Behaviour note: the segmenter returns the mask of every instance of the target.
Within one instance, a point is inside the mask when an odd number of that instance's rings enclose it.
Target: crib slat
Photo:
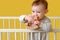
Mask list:
[[[28,35],[26,31],[26,40],[27,40]]]
[[[6,32],[8,33],[7,40],[10,40],[10,32]]]
[[[24,40],[22,39],[23,35],[22,37],[22,32],[20,32],[20,40]],[[22,26],[22,23],[20,23],[20,30]]]
[[[46,40],[49,40],[49,35],[47,31],[46,34]],[[48,25],[47,23],[46,26]]]
[[[54,26],[56,30],[56,19],[54,19]],[[56,32],[54,32],[54,40],[56,40]]]
[[[56,32],[54,32],[54,40],[56,40]]]
[[[6,32],[8,33],[7,36],[8,34],[7,39],[8,40],[10,40],[10,32]],[[10,29],[10,19],[8,19],[8,29]]]
[[[1,31],[0,33],[0,40],[1,40]]]
[[[16,29],[16,19],[14,19],[14,29]]]
[[[3,20],[2,24],[3,23],[2,25],[4,30],[4,19],[1,20]]]
[[[42,40],[46,40],[45,37],[45,33],[43,31],[42,33]]]
[[[47,31],[46,36],[46,40],[49,40],[49,33]]]
[[[8,19],[8,29],[10,29],[10,19]]]
[[[20,21],[20,29],[22,29],[22,23]]]
[[[24,36],[24,31],[23,34],[23,40],[25,39]]]
[[[15,40],[16,40],[16,31],[15,33]]]
[[[31,33],[31,40],[32,40],[32,31]]]
[[[2,24],[3,22],[2,26],[4,30],[4,19],[2,19]],[[5,37],[6,35],[6,34],[5,32],[4,35]],[[6,40],[6,36],[5,38],[5,40]]]
[[[40,31],[39,33],[38,37],[39,35],[39,40],[40,40]]]
[[[20,40],[22,40],[22,33],[20,31]]]
[[[14,19],[14,29],[16,29],[16,19]],[[16,37],[16,32],[14,32],[15,34],[15,40],[17,40]]]

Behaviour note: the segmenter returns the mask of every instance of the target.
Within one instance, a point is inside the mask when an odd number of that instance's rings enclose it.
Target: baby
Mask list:
[[[45,31],[45,32],[40,32],[40,33],[37,32],[34,32],[32,34],[33,37],[32,37],[32,40],[39,40],[40,39],[40,40],[46,40],[46,37],[47,35],[46,35],[46,32],[48,32],[48,31],[52,30],[51,22],[49,18],[44,15],[48,12],[48,4],[46,0],[36,0],[32,3],[32,19],[31,19],[32,21],[29,20],[31,22],[26,21],[26,25],[29,29],[35,29],[36,28],[36,30],[42,30]],[[31,33],[29,33],[29,37],[28,37],[28,40],[31,40]],[[30,18],[27,18],[30,19]],[[24,20],[26,20],[24,19]],[[30,24],[30,23],[32,23]],[[41,34],[39,35],[39,34]],[[29,24],[29,25],[28,24]],[[40,37],[39,37],[40,36]]]

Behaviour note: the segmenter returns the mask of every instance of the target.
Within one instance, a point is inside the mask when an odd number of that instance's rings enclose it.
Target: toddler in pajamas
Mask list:
[[[32,30],[30,31],[35,30],[42,30],[46,32],[40,32],[41,33],[35,32],[33,32],[32,35],[32,40],[46,40],[46,35],[47,37],[46,33],[47,32],[53,29],[50,27],[52,27],[51,24],[51,22],[49,18],[44,15],[48,12],[48,4],[46,0],[35,0],[32,4],[32,15],[28,16],[25,15],[21,16],[20,15],[20,20],[21,22],[25,22],[26,25],[28,29]],[[31,33],[29,33],[28,40],[31,40]],[[39,34],[40,34],[41,35],[39,35]],[[40,36],[40,39],[39,37]]]

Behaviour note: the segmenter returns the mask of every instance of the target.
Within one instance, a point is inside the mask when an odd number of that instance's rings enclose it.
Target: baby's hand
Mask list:
[[[31,26],[31,23],[25,23],[26,26]]]
[[[40,24],[40,22],[38,21],[34,21],[34,24],[39,26]]]
[[[27,16],[26,15],[25,20],[27,20],[28,23],[33,23],[33,18],[31,16]]]

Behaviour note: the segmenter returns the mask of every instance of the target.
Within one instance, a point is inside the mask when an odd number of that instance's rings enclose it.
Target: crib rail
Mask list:
[[[0,16],[0,19],[19,19],[19,16]]]
[[[0,19],[19,19],[19,16],[0,16]],[[60,19],[60,16],[46,16],[49,17],[51,19]]]
[[[32,31],[28,29],[0,29],[0,32],[46,32],[44,31],[40,30],[42,31],[32,30]],[[55,29],[50,31],[48,32],[60,32],[60,29]]]
[[[25,40],[24,36],[24,32],[31,32],[31,36],[32,34],[32,32],[46,32],[44,31],[40,30],[42,31],[32,30],[32,31],[28,29],[22,29],[21,22],[20,25],[20,29],[16,29],[16,19],[20,20],[19,19],[19,16],[0,16],[0,20],[2,20],[2,26],[3,24],[2,28],[3,27],[1,30],[0,28],[0,40],[2,40],[1,37],[2,32],[7,32],[8,34],[7,38],[8,36],[7,40],[10,40],[10,32],[14,32],[15,38],[15,40],[17,40],[16,35],[17,32],[20,32],[20,37],[21,39],[19,40]],[[59,19],[60,21],[60,16],[48,16],[49,18],[54,20],[54,27],[55,29],[54,29],[48,32],[54,32],[54,40],[56,40],[56,33],[59,32],[60,32],[60,29],[56,29],[56,24],[56,20]],[[8,21],[8,29],[4,29],[4,24],[5,24],[4,21],[6,18]],[[10,20],[13,19],[14,21],[14,28],[12,29],[10,29]],[[48,38],[49,36],[47,32],[48,37],[47,35],[47,40],[48,40]],[[32,38],[32,36],[30,37]],[[5,40],[6,40],[6,39],[5,38]],[[33,39],[31,39],[31,40],[32,40]],[[60,39],[59,38],[59,40],[60,40]]]

